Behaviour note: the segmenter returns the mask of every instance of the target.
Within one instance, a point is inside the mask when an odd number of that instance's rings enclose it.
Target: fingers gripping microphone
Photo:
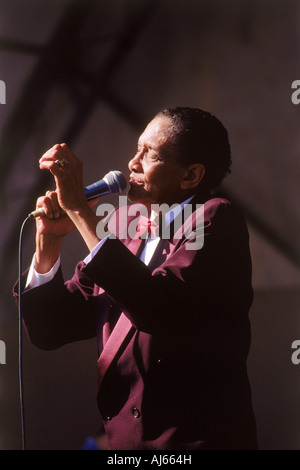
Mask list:
[[[84,192],[87,200],[91,200],[99,197],[104,195],[113,194],[120,194],[124,193],[127,188],[127,181],[124,175],[119,171],[110,171],[100,180],[84,188]],[[43,217],[45,214],[42,208],[34,211],[29,214],[29,218]]]

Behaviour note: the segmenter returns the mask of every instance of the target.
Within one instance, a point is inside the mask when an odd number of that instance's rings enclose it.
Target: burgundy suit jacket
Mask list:
[[[24,325],[32,342],[42,349],[52,349],[73,341],[98,336],[99,352],[98,366],[99,378],[98,403],[105,427],[110,448],[115,450],[160,449],[256,449],[256,429],[246,364],[250,343],[250,327],[248,315],[253,298],[251,283],[251,265],[247,227],[238,210],[227,199],[213,198],[204,203],[204,244],[201,250],[187,250],[186,245],[195,241],[188,238],[177,239],[172,234],[169,240],[161,240],[148,267],[137,256],[141,240],[122,239],[122,233],[118,232],[119,238],[107,240],[89,264],[79,263],[72,279],[64,283],[60,270],[49,284],[25,291],[22,301]],[[203,201],[196,198],[195,204]]]

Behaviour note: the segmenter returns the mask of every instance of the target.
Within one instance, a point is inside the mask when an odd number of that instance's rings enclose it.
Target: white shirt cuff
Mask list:
[[[49,272],[43,274],[39,273],[34,269],[35,261],[35,254],[34,254],[30,268],[28,274],[25,289],[27,289],[37,287],[51,281],[54,277],[58,270],[60,266],[60,256],[57,260]]]
[[[34,254],[29,271],[27,277],[26,286],[25,284],[25,289],[34,288],[42,285],[52,280],[56,274],[60,266],[60,256],[57,260],[49,272],[43,274],[39,273],[34,269],[35,261],[35,254]],[[105,242],[109,237],[109,236],[100,241],[92,250],[88,256],[84,259],[84,263],[87,264],[91,261]]]
[[[99,242],[92,250],[88,256],[83,260],[85,264],[88,264],[93,258],[97,253],[101,247],[102,247],[105,242],[109,237],[111,235],[108,235],[108,236],[101,240]]]

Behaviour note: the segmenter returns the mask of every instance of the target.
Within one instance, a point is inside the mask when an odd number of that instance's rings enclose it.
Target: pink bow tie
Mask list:
[[[151,237],[151,238],[155,238],[159,237],[159,226],[156,221],[152,221],[149,219],[143,216],[141,216],[139,220],[139,222],[136,229],[138,234],[139,238],[147,239]],[[143,235],[147,234],[147,236]]]

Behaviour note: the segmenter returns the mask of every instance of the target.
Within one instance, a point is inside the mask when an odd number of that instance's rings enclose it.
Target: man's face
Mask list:
[[[129,201],[141,203],[149,207],[153,204],[159,204],[166,203],[170,205],[174,203],[184,201],[186,193],[181,187],[181,183],[182,179],[186,173],[186,168],[177,163],[170,136],[170,130],[171,122],[168,117],[155,117],[148,125],[143,133],[139,138],[137,152],[133,159],[129,161],[130,177],[130,188],[128,194]]]

